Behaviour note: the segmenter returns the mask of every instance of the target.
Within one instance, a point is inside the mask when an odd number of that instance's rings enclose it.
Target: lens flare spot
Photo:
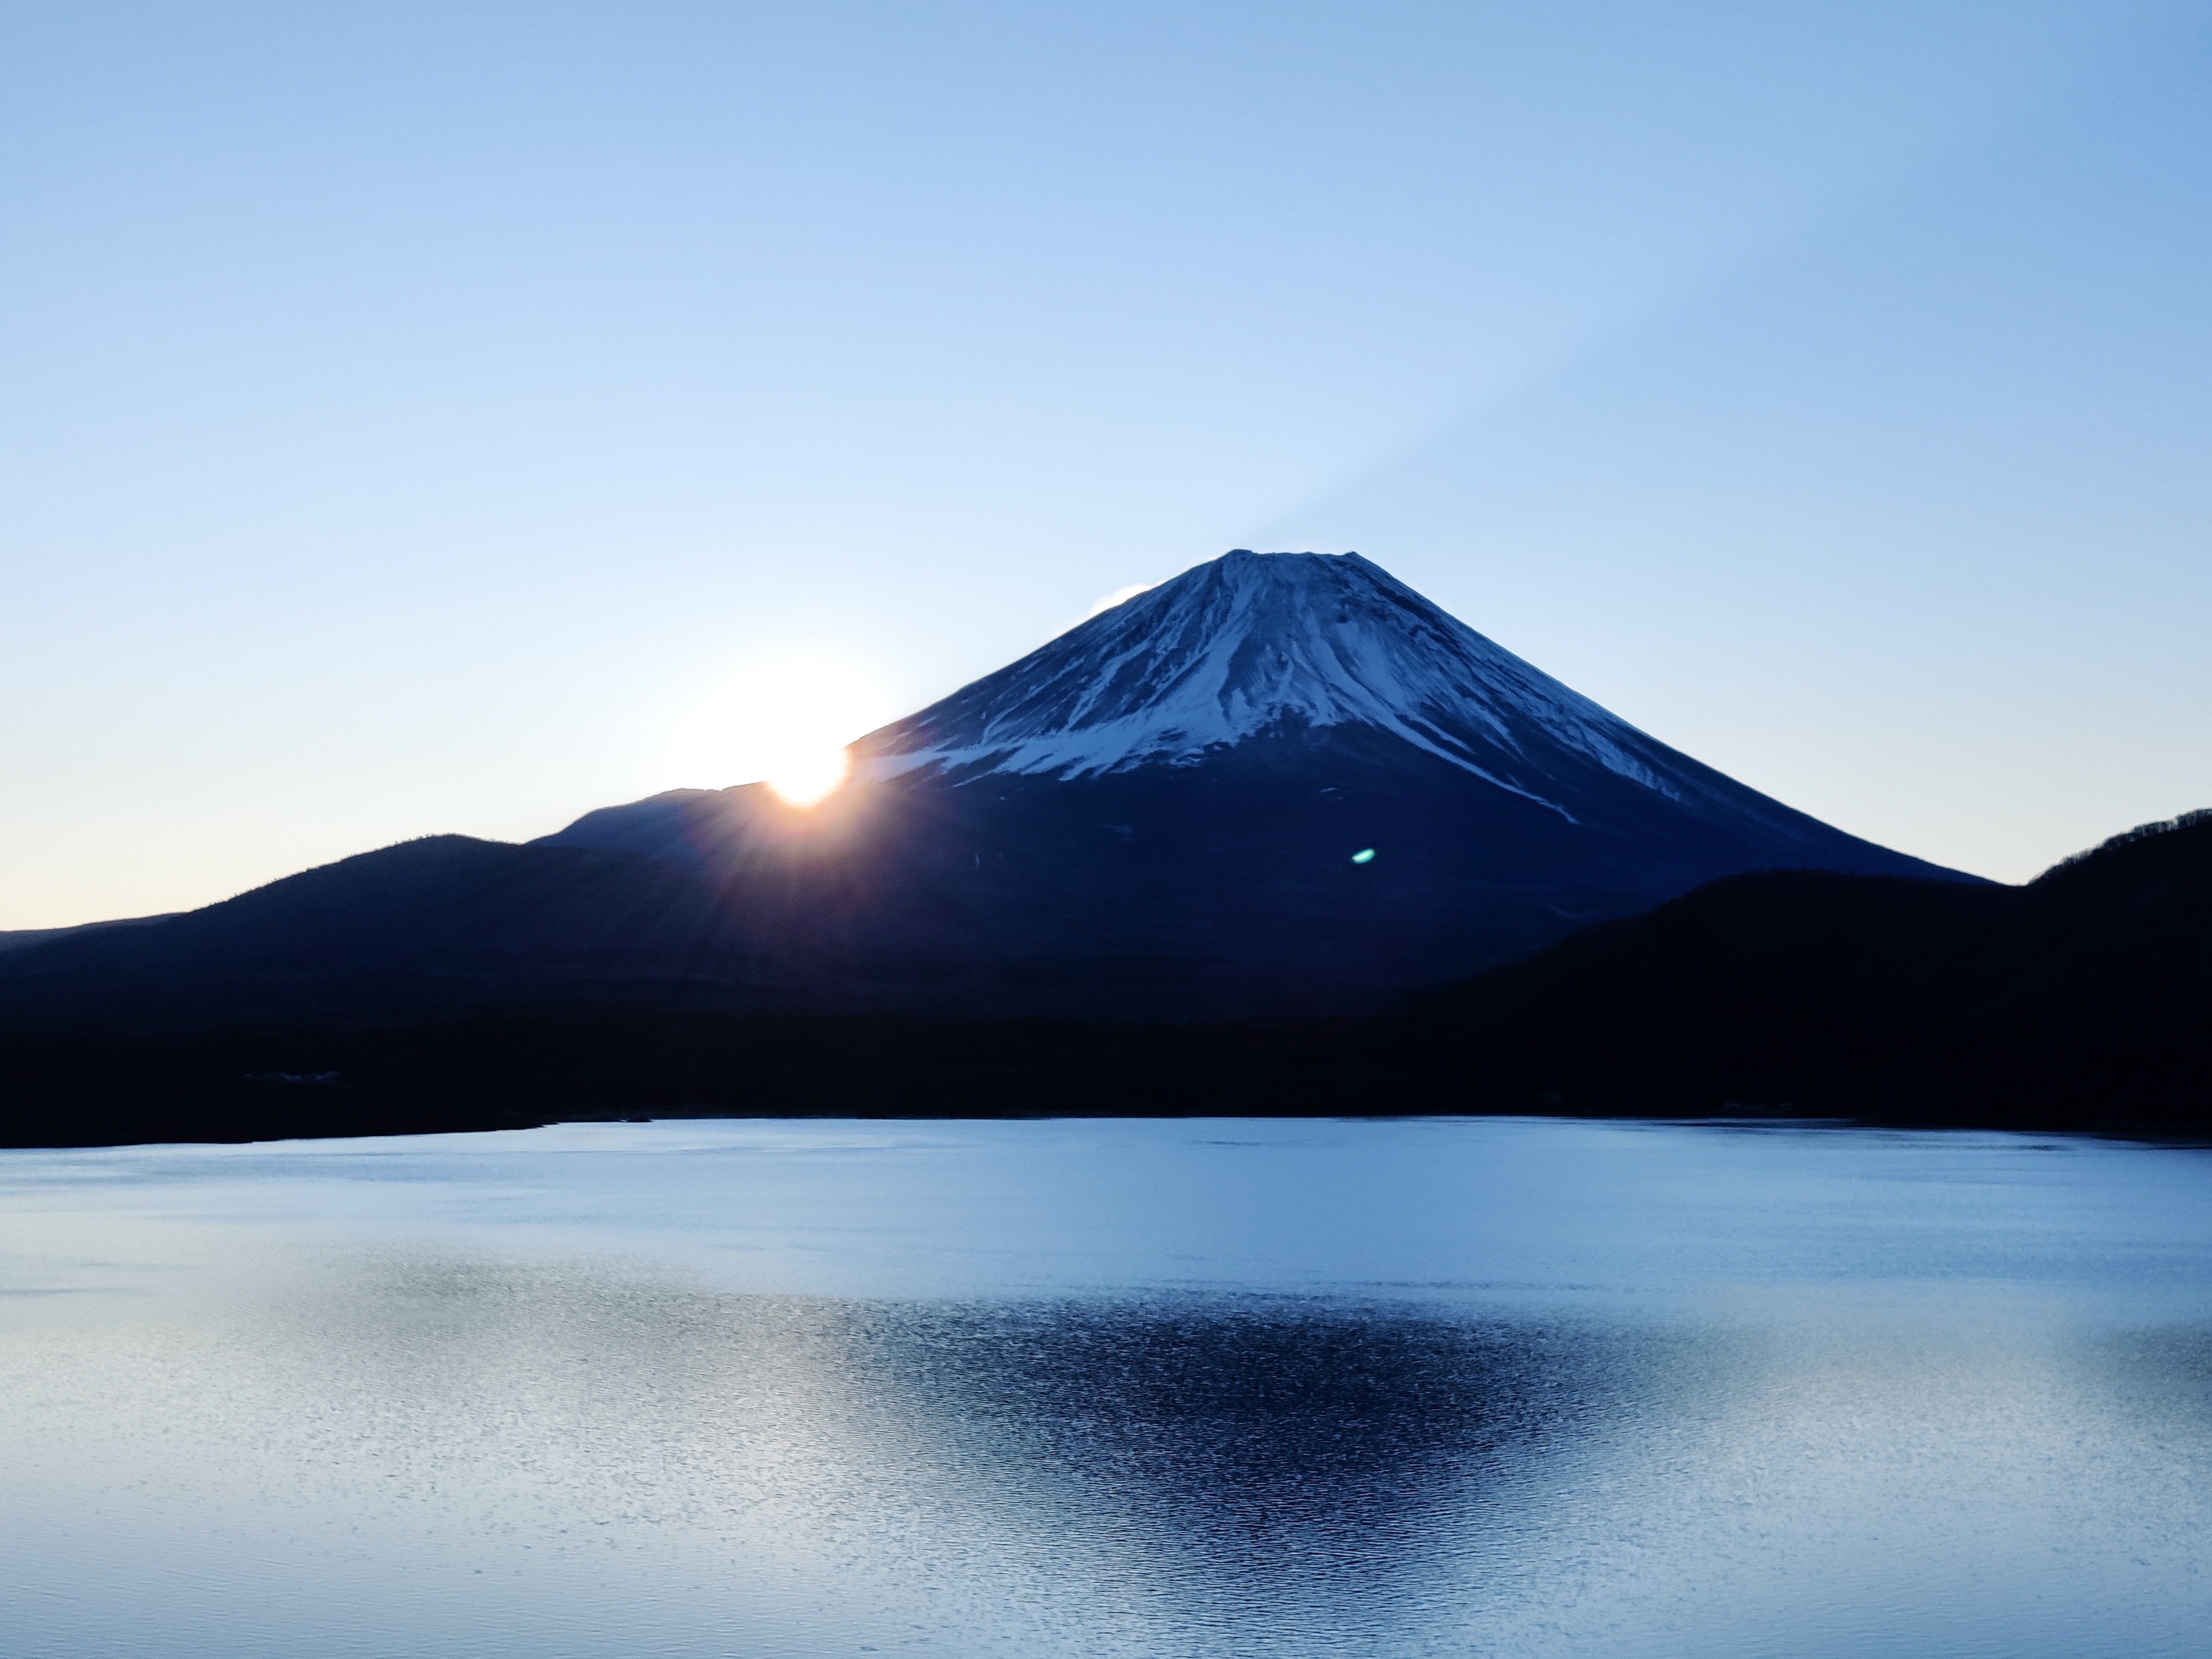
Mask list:
[[[1352,856],[1351,861],[1356,865],[1365,865],[1373,861],[1376,855],[1375,848],[1370,848],[1356,853]]]

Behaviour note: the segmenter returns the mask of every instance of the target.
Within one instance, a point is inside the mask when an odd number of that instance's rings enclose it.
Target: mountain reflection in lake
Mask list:
[[[379,1142],[5,1155],[0,1289],[0,1624],[9,1655],[821,1655],[907,1650],[963,1655],[2049,1655],[2195,1653],[2212,1618],[2212,1163],[2203,1152],[2024,1139],[1511,1121],[1388,1123],[665,1124]]]

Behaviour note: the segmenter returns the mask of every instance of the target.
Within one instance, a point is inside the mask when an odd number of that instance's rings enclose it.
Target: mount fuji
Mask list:
[[[712,889],[723,921],[687,966],[770,1007],[1188,1019],[1375,1010],[1407,990],[1461,977],[1521,957],[1594,921],[1641,912],[1719,876],[1774,868],[1974,880],[1835,830],[1668,747],[1501,647],[1362,557],[1237,550],[1082,623],[1021,659],[851,744],[848,783],[811,809],[785,805],[763,785],[674,792],[592,812],[532,846],[641,854]]]
[[[1732,1101],[1864,1099],[1888,1050],[1918,1042],[2029,963],[2019,1016],[2075,1043],[2043,1067],[2072,1088],[2119,1054],[2193,1055],[2187,927],[2202,895],[2089,886],[2119,927],[2098,956],[2069,942],[2105,922],[1861,841],[1767,798],[1654,739],[1452,617],[1363,557],[1235,551],[1124,602],[933,705],[855,740],[846,785],[808,809],[757,785],[671,793],[596,811],[530,844],[429,836],[298,873],[195,912],[0,943],[0,1145],[49,1145],[515,1127],[574,1115],[1405,1112],[1408,1110],[1710,1109]],[[1954,1114],[1969,1085],[1929,1071],[1905,1109]]]

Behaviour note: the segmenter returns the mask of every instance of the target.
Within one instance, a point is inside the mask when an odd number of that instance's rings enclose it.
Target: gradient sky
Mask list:
[[[854,737],[1027,651],[1123,584],[1159,580],[1227,548],[1359,550],[1497,640],[1672,744],[1836,824],[1919,855],[2012,880],[2133,823],[2212,801],[2212,4],[38,4],[0,6],[0,928],[196,906],[307,866],[428,831],[527,838],[599,804],[761,775],[781,736]]]

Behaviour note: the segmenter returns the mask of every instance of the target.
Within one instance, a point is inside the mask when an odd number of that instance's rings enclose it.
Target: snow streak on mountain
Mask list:
[[[929,766],[961,782],[998,773],[1075,779],[1120,772],[1152,763],[1188,767],[1255,735],[1293,729],[1367,726],[1573,819],[1546,787],[1534,750],[1563,749],[1671,799],[1681,791],[1666,775],[1670,750],[1460,622],[1359,555],[1257,554],[1241,549],[1132,599],[928,708],[869,735],[854,746],[864,775],[882,778]]]

